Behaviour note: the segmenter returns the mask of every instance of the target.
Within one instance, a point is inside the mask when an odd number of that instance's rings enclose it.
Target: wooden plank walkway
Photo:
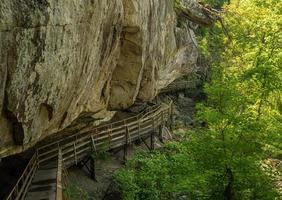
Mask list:
[[[172,122],[172,101],[169,105],[165,104],[154,106],[149,108],[135,116],[122,120],[92,128],[94,129],[81,133],[75,134],[51,143],[42,146],[38,148],[26,168],[23,174],[7,198],[7,200],[44,200],[62,200],[62,187],[61,183],[63,166],[66,168],[79,163],[93,152],[109,150],[120,147],[124,147],[124,157],[126,157],[126,153],[127,145],[137,140],[142,140],[143,137],[151,136],[151,149],[154,149],[154,137],[156,136],[157,130],[162,130],[164,125],[166,125],[169,121]]]
[[[32,182],[29,188],[26,196],[26,200],[52,200],[56,199],[57,176],[57,171],[58,163],[57,161],[53,161],[51,162],[46,164],[39,167],[35,174]]]

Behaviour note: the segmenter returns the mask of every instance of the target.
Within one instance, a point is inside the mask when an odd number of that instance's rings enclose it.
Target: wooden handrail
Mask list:
[[[156,106],[150,107],[148,108],[143,111],[135,116],[130,117],[122,120],[118,120],[118,121],[106,124],[101,125],[94,128],[94,129],[79,133],[80,136],[81,135],[91,132],[94,130],[95,130],[107,127],[107,126],[111,125],[113,126],[119,123],[123,123],[125,121],[130,121],[137,117],[140,118],[144,117],[147,113],[151,113],[156,110],[157,110],[162,106],[158,105],[154,105]],[[55,142],[50,143],[37,148],[40,152],[40,150],[46,148],[47,146],[51,146],[61,142],[67,139],[69,139],[77,136],[78,134],[74,134],[61,139]]]
[[[63,138],[58,141],[48,144],[38,148],[38,151],[42,151],[40,150],[45,149],[52,146],[52,145],[56,145],[57,147],[57,144],[67,140],[68,139],[74,138],[78,136],[76,135],[83,135],[87,133],[91,134],[92,131],[90,130],[91,131],[84,132]],[[147,117],[145,116],[148,114],[154,113],[162,107],[159,104],[158,106],[154,106],[149,109],[147,109],[141,113],[140,113],[137,115],[139,119],[137,120],[140,120]],[[125,122],[133,120],[133,119],[137,117],[135,115],[134,117],[130,117],[125,120],[120,120],[116,122],[111,123],[99,126],[94,129],[95,130],[101,129],[106,127],[110,125],[112,125],[114,127],[116,124]],[[97,131],[95,131],[98,136],[99,134],[99,132]],[[120,127],[122,126],[118,126],[116,127]]]
[[[119,132],[126,134],[125,128],[123,127],[127,127],[128,130],[134,128],[138,130],[131,133],[131,137],[138,138],[140,132],[144,129],[148,130],[154,131],[154,127],[158,126],[163,123],[164,123],[165,117],[164,111],[168,112],[167,113],[166,117],[167,121],[169,116],[171,110],[169,106],[165,108],[167,109],[159,109],[152,114],[152,115],[147,117],[138,119],[137,122],[133,123],[128,123],[131,125],[127,126],[129,125],[125,123],[123,124],[118,127],[124,130]],[[115,140],[119,139],[119,140],[125,137],[125,135],[120,134],[110,133],[109,128],[102,137],[97,137],[96,141],[110,139],[109,143],[110,141],[112,144]],[[88,137],[89,142],[87,140],[79,146],[82,148],[81,153],[88,150],[92,149],[94,148],[89,147],[93,142],[93,138],[92,140],[93,135],[92,135]],[[71,146],[71,143],[64,145],[63,149],[66,148],[64,152],[63,151],[63,156],[66,152],[68,154],[73,151],[70,147],[69,149],[68,146]],[[138,126],[138,122],[142,121],[143,125],[146,120],[148,120],[146,123],[150,124],[146,126],[142,128]],[[74,154],[73,154],[69,156],[68,155],[68,160],[72,158]],[[81,141],[84,141],[87,137],[83,138],[81,138]],[[98,145],[103,143],[101,141]],[[96,134],[96,136],[100,136],[98,135]]]
[[[21,176],[7,198],[7,200],[15,200],[24,199],[24,198],[33,178],[35,172],[41,163],[57,158],[58,160],[58,167],[62,167],[64,160],[72,160],[72,163],[77,163],[83,154],[93,150],[97,151],[107,140],[110,144],[109,148],[114,148],[121,145],[125,145],[132,140],[136,138],[137,139],[150,131],[154,131],[155,128],[163,123],[167,120],[169,120],[172,110],[172,102],[167,105],[156,105],[148,108],[136,115],[125,119],[95,127],[89,130],[71,135],[56,141],[37,148],[36,151],[30,160]],[[61,176],[58,171],[57,177],[57,184],[61,185],[59,176]],[[57,199],[60,199],[58,192],[58,185],[57,186]],[[64,158],[65,154],[68,156]]]
[[[10,193],[6,199],[9,200],[13,200],[24,199],[25,196],[24,191],[27,186],[28,181],[34,177],[30,177],[36,169],[37,167],[37,157],[35,153],[34,154],[28,163],[22,174],[15,185],[15,186]]]
[[[62,159],[63,161],[62,156],[62,152],[61,148],[59,148],[58,155],[58,165],[56,179],[56,200],[61,200],[63,199],[62,182],[62,168],[63,166]]]

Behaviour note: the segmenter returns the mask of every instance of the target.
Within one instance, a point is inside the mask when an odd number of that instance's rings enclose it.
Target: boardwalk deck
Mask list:
[[[52,200],[56,199],[57,176],[57,171],[58,163],[57,161],[54,161],[39,167],[35,174],[35,175],[27,193],[26,198],[26,200]]]
[[[101,150],[109,150],[124,146],[124,152],[126,157],[126,151],[127,145],[137,140],[141,140],[144,137],[151,136],[151,145],[150,149],[154,149],[154,138],[157,131],[171,119],[172,112],[171,103],[168,105],[164,104],[151,107],[138,115],[119,121],[108,124],[95,127],[87,132],[75,134],[51,143],[39,147],[26,168],[23,174],[7,198],[7,200],[44,200],[61,200],[62,198],[61,180],[63,164],[65,167],[69,167],[80,162],[92,152]]]

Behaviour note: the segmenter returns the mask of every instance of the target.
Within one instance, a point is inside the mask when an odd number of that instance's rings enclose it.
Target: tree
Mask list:
[[[280,198],[275,185],[271,170],[265,163],[267,159],[281,156],[282,142],[282,117],[281,106],[282,84],[282,51],[281,46],[282,42],[281,19],[282,2],[277,0],[237,0],[224,7],[225,12],[222,17],[226,31],[222,30],[222,24],[218,23],[211,31],[206,31],[200,43],[205,51],[206,55],[211,57],[212,74],[211,80],[205,87],[205,91],[208,97],[207,101],[197,105],[197,118],[198,124],[206,123],[208,128],[200,127],[182,136],[182,140],[168,144],[162,151],[151,154],[141,154],[128,163],[126,167],[117,173],[117,180],[126,199],[182,199],[247,200],[270,200]]]

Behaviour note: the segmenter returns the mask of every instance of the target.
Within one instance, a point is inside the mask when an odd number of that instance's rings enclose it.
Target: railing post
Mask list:
[[[170,129],[171,131],[174,123],[173,120],[173,105],[171,101],[170,107],[170,111],[169,116],[170,114],[169,118],[170,116],[170,122],[169,127],[170,125]]]
[[[92,134],[91,136],[92,145],[92,149],[97,155],[97,150],[94,137],[93,136]]]
[[[138,139],[141,140],[140,126],[140,118],[138,116]]]
[[[150,149],[152,152],[155,148],[155,144],[154,146],[155,140],[155,131],[152,131],[150,137]]]
[[[90,160],[90,170],[91,178],[95,181],[97,181],[96,177],[95,162],[94,158],[91,157]]]
[[[154,132],[155,130],[155,116],[153,116],[152,122],[152,126]]]
[[[56,144],[58,149],[58,157],[62,154],[61,156],[66,153],[65,148],[67,147],[59,146],[67,143],[68,145],[67,149],[71,150],[72,155],[71,155],[70,159],[75,159],[76,165],[80,159],[80,150],[80,146],[84,140],[84,135],[89,134],[89,130],[86,133],[80,134],[71,135],[71,136],[49,144],[37,149],[32,162],[37,162],[32,165],[31,164],[27,166],[27,170],[22,174],[22,178],[18,182],[16,187],[11,194],[9,198],[13,198],[14,195],[18,194],[17,196],[22,194],[23,186],[29,186],[30,182],[41,162],[41,163],[49,161],[52,158],[56,157]],[[143,112],[137,115],[137,117],[133,119],[138,121],[138,133],[139,139],[143,141],[149,150],[155,150],[155,141],[159,134],[162,141],[162,130],[165,122],[170,122],[172,129],[173,119],[173,110],[172,103],[170,103],[170,106],[163,109],[159,106],[154,106],[150,107]],[[124,152],[123,158],[126,162],[128,151],[128,147],[131,143],[135,137],[136,129],[135,130],[136,124],[134,120],[134,128],[126,123],[132,123],[132,117],[128,120],[124,120],[124,125],[119,126],[121,121],[118,122],[118,128],[125,128],[125,137],[117,139],[120,148],[124,144],[123,148]],[[99,147],[99,135],[92,134],[93,130],[91,131],[91,137],[87,136],[87,140],[90,139],[92,140],[92,147],[96,154]],[[109,131],[108,132],[108,136],[110,144],[109,147],[113,146],[113,137],[115,140],[115,131],[113,131],[113,126],[112,124],[108,126]],[[90,171],[92,179],[96,179],[95,170],[95,160],[91,159],[90,164],[91,171]],[[147,143],[142,136],[150,137],[151,144]],[[31,174],[30,179],[26,179],[27,172],[32,170]],[[148,128],[148,133],[146,130],[146,134],[142,131],[146,128]],[[144,126],[143,121],[146,120],[146,124]],[[94,129],[98,132],[99,127]],[[123,143],[122,139],[126,139]],[[52,156],[48,155],[52,152]],[[68,140],[72,140],[69,142]]]
[[[40,164],[39,161],[39,153],[37,148],[36,150],[36,157],[37,167],[38,169]]]
[[[128,142],[129,130],[127,126],[125,126],[125,130],[126,128],[125,133],[125,138],[124,151],[123,160],[125,163],[127,156],[127,152]]]
[[[159,127],[159,138],[161,143],[164,143],[163,136],[163,126],[165,125],[161,124]]]
[[[63,168],[62,164],[63,166],[62,159],[62,151],[60,147],[58,150],[58,161],[57,176],[57,180],[56,195],[56,200],[61,200],[63,199],[62,188],[62,166]]]
[[[76,145],[75,144],[77,143],[74,143],[73,146],[74,150],[75,162],[76,166],[78,164],[77,161],[77,156],[76,149]]]
[[[156,130],[155,123],[155,116],[153,116],[152,121],[152,131],[150,135],[150,149],[152,152],[155,148],[154,144],[155,142],[155,134]]]
[[[109,138],[108,136],[109,140],[109,149],[111,149],[112,137],[112,124],[110,124],[110,130],[108,130]]]

